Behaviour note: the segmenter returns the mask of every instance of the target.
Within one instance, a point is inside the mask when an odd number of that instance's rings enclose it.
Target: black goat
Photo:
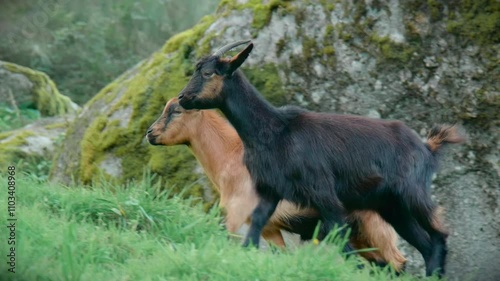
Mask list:
[[[251,41],[240,41],[223,47],[212,55],[201,59],[197,64],[192,78],[179,95],[179,103],[186,109],[198,109],[219,108],[235,128],[243,141],[245,152],[244,159],[261,199],[252,215],[251,226],[244,245],[258,245],[260,233],[280,200],[284,199],[302,206],[311,207],[319,211],[322,222],[318,239],[323,239],[335,224],[344,225],[346,213],[356,210],[374,210],[393,226],[402,237],[419,250],[426,262],[426,274],[431,275],[435,270],[440,277],[444,272],[447,249],[446,244],[447,233],[443,230],[436,214],[437,209],[430,197],[429,190],[431,178],[437,167],[436,153],[442,144],[463,142],[463,138],[455,127],[439,127],[432,129],[426,145],[403,122],[378,120],[357,116],[310,112],[296,107],[276,108],[262,98],[258,91],[253,87],[238,68],[247,58],[253,47],[252,43],[232,58],[221,58],[222,54],[235,47]],[[351,251],[350,245],[346,245],[344,251]]]

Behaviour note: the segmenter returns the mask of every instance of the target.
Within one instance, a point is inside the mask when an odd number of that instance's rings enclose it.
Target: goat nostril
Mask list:
[[[151,128],[150,127],[147,131],[147,135],[148,134],[152,133],[153,129]]]
[[[179,93],[178,99],[182,99],[184,96],[185,95],[181,93],[180,95]]]

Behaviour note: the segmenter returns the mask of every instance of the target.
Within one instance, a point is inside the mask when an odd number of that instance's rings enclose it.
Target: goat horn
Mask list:
[[[238,46],[251,42],[251,40],[243,40],[235,42],[226,45],[217,50],[213,55],[214,56],[220,57],[221,56],[226,52]]]

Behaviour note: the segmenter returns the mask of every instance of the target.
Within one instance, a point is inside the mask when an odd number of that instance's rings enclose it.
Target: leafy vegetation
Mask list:
[[[221,227],[219,211],[214,209],[204,214],[202,206],[160,190],[161,183],[151,185],[151,177],[146,175],[144,181],[124,186],[116,186],[104,181],[90,188],[60,186],[36,180],[17,171],[16,190],[17,241],[16,246],[17,267],[15,275],[7,275],[7,262],[0,263],[0,279],[6,280],[357,280],[386,280],[391,278],[391,273],[378,269],[357,270],[357,260],[353,258],[345,261],[339,253],[338,242],[317,245],[309,244],[294,250],[268,250],[242,249],[238,239],[227,240],[227,232]],[[0,253],[7,253],[7,243],[0,243]],[[7,196],[0,196],[0,205],[7,206]],[[6,221],[6,212],[0,212],[0,220]],[[2,239],[6,242],[8,233],[1,231]],[[414,280],[409,276],[402,276],[399,280]],[[0,175],[0,182],[6,183],[8,179]]]
[[[101,1],[97,0],[75,1],[35,1],[22,0],[2,2],[0,12],[0,30],[4,37],[0,42],[0,60],[8,61],[46,72],[56,83],[60,91],[81,105],[88,100],[102,88],[120,74],[162,46],[166,39],[180,31],[191,26],[199,20],[202,16],[214,12],[218,0],[206,0],[201,6],[198,0],[175,1],[167,0],[146,0],[142,1],[124,0]]]
[[[20,108],[16,109],[6,104],[0,104],[0,132],[6,131],[19,128],[35,120],[40,119],[40,113],[38,110],[29,108]]]

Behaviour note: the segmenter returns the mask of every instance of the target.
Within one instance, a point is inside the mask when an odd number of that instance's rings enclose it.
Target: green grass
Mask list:
[[[17,242],[16,247],[17,263],[15,275],[8,273],[4,260],[7,253],[7,232],[2,230],[0,248],[2,259],[0,263],[0,280],[189,280],[388,280],[391,275],[386,271],[356,268],[356,259],[344,260],[339,253],[338,247],[331,243],[317,246],[310,244],[288,251],[265,251],[241,248],[239,241],[228,239],[228,235],[221,225],[218,210],[212,210],[208,214],[203,212],[201,206],[159,190],[157,186],[150,186],[149,180],[127,186],[113,186],[104,182],[92,188],[64,187],[36,180],[28,176],[17,174],[16,179]],[[6,173],[2,172],[0,182],[5,188],[1,189],[0,204],[0,221],[6,223],[7,189]],[[397,280],[412,280],[408,275]]]
[[[23,108],[19,108],[19,111],[14,110],[9,106],[5,104],[0,104],[0,132],[8,131],[19,128],[26,125],[34,120],[40,119],[40,113],[37,109]]]

